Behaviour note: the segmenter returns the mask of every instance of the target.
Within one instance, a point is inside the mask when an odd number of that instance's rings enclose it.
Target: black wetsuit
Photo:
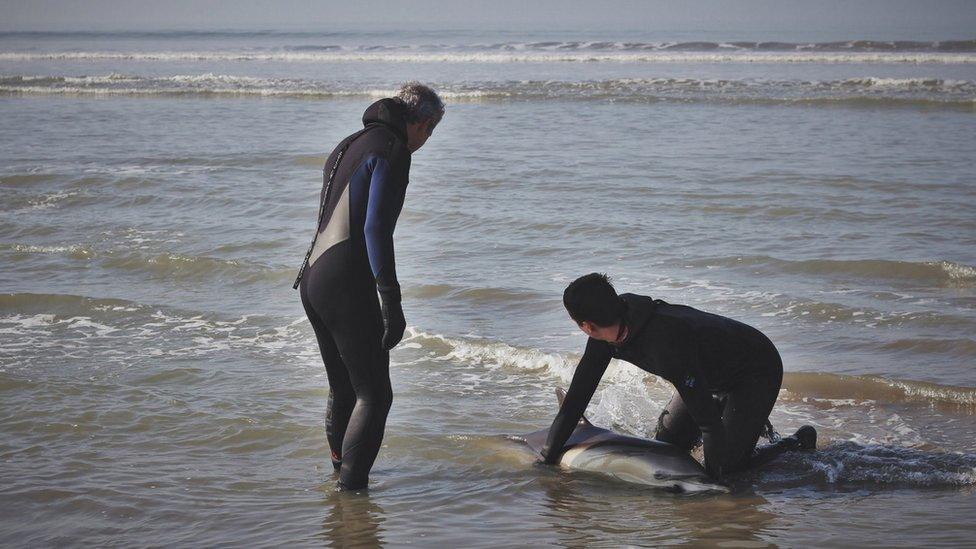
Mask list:
[[[628,332],[624,341],[617,345],[590,338],[562,406],[551,427],[543,455],[547,463],[557,463],[563,447],[582,415],[612,358],[622,359],[671,382],[677,391],[660,419],[656,438],[690,449],[703,438],[706,471],[714,477],[746,468],[750,465],[750,458],[778,395],[782,379],[782,361],[773,343],[758,330],[735,320],[639,295],[624,294],[619,297],[626,304],[625,322]]]
[[[346,488],[363,488],[382,441],[387,415],[392,403],[392,392],[389,374],[389,352],[383,347],[384,323],[377,291],[396,300],[395,306],[399,309],[399,289],[394,262],[393,231],[405,197],[411,157],[406,145],[406,127],[400,104],[393,99],[383,99],[370,106],[363,116],[364,129],[348,137],[332,152],[325,165],[325,179],[321,199],[325,200],[316,237],[300,281],[300,294],[307,315],[314,330],[327,372],[330,388],[327,415],[327,436],[335,466],[340,468],[339,482]],[[335,173],[329,190],[328,180],[334,167]]]

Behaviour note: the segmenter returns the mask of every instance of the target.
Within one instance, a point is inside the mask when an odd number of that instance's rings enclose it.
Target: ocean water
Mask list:
[[[96,545],[313,546],[734,545],[738,546],[971,545],[976,504],[976,41],[963,37],[802,37],[627,34],[403,32],[0,33],[0,543],[6,546]],[[576,275],[607,271],[619,288],[731,316],[763,329],[780,348],[787,372],[772,421],[783,433],[809,422],[822,434],[818,452],[792,455],[735,480],[729,495],[674,496],[588,474],[532,466],[533,457],[511,437],[547,426],[556,410],[553,388],[567,385],[585,340],[561,309],[561,291]],[[313,231],[324,158],[341,138],[358,129],[364,107],[413,78],[435,85],[448,102],[446,118],[413,161],[410,188],[395,238],[409,333],[391,357],[395,400],[368,496],[335,495],[323,424],[328,382],[292,281]],[[589,408],[592,422],[647,437],[671,387],[627,364],[614,364]]]

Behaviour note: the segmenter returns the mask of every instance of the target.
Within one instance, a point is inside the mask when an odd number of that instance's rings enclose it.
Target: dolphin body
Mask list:
[[[571,469],[601,473],[627,482],[645,485],[680,493],[713,491],[728,492],[728,488],[711,481],[700,463],[679,447],[664,442],[619,434],[593,425],[584,416],[565,445],[559,464]],[[550,431],[545,429],[524,435],[524,440],[533,451],[540,454]],[[566,393],[561,388],[556,390],[560,405]]]

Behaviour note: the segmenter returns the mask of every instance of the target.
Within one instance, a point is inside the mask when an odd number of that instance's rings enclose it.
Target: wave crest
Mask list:
[[[963,411],[969,410],[976,414],[976,388],[945,385],[920,381],[892,379],[878,376],[864,376],[811,372],[787,372],[784,377],[782,398],[792,401],[802,401],[806,399],[837,399],[876,404],[930,404],[948,405]],[[439,360],[481,365],[490,368],[499,368],[546,373],[562,382],[570,382],[579,358],[577,354],[552,352],[516,346],[504,342],[473,338],[448,337],[411,328],[409,335],[404,341],[429,351]],[[646,385],[669,385],[663,381],[658,381],[636,368],[621,368],[613,362],[607,378],[610,382]]]
[[[591,80],[583,81],[537,80],[452,83],[434,83],[447,100],[474,101],[545,100],[649,102],[662,101],[740,103],[872,103],[940,105],[971,108],[976,102],[976,81],[929,78],[911,78],[901,79],[865,77],[830,81],[672,78]],[[264,78],[209,73],[151,77],[112,73],[99,76],[14,75],[0,76],[0,95],[93,95],[221,97],[225,96],[280,97],[323,99],[339,97],[381,97],[393,95],[395,86],[355,87],[334,82],[293,78]]]
[[[878,376],[863,376],[802,372],[789,372],[784,375],[783,386],[784,394],[780,397],[795,401],[808,399],[849,400],[854,402],[867,401],[878,404],[915,403],[949,405],[956,407],[971,408],[976,414],[976,388],[945,385],[918,381],[890,379]]]
[[[829,259],[785,260],[767,256],[732,256],[697,260],[691,263],[702,266],[719,266],[737,268],[753,269],[765,274],[785,273],[789,274],[812,275],[848,276],[873,280],[903,281],[915,285],[929,287],[969,287],[976,286],[976,267],[945,260],[917,262],[876,259],[863,259],[843,260]]]
[[[583,49],[533,46],[467,51],[419,51],[415,49],[400,49],[381,46],[351,50],[313,49],[259,52],[225,51],[74,51],[48,52],[0,52],[0,61],[107,61],[171,62],[192,61],[346,63],[378,62],[389,63],[485,63],[489,64],[522,63],[690,63],[728,63],[801,64],[812,63],[845,64],[859,63],[884,64],[976,64],[975,50],[860,50],[852,49],[818,50],[732,47],[708,49],[702,46],[688,51],[677,45],[644,49],[640,48],[607,50],[597,48]]]

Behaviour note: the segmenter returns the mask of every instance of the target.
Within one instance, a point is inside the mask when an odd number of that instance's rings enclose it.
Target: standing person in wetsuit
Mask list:
[[[794,435],[757,449],[756,444],[767,423],[781,385],[783,370],[780,356],[771,341],[755,328],[728,318],[634,294],[618,295],[605,275],[594,273],[579,278],[566,288],[563,299],[570,316],[589,337],[584,354],[577,367],[570,388],[552,425],[542,454],[544,463],[557,463],[565,445],[584,412],[612,357],[624,360],[672,383],[677,390],[658,421],[656,439],[691,451],[701,438],[704,445],[705,470],[718,481],[725,475],[761,464],[789,449],[813,449],[816,444],[816,430],[809,426],[801,427]]]
[[[343,140],[326,160],[317,231],[295,283],[314,331],[327,372],[330,390],[326,419],[326,429],[333,466],[339,471],[338,490],[355,490],[367,487],[368,475],[381,444],[392,397],[389,369],[389,352],[401,339],[406,328],[394,258],[393,232],[404,202],[412,154],[423,146],[443,116],[444,104],[431,88],[414,82],[404,85],[395,97],[378,100],[367,108],[363,117],[364,128]]]

